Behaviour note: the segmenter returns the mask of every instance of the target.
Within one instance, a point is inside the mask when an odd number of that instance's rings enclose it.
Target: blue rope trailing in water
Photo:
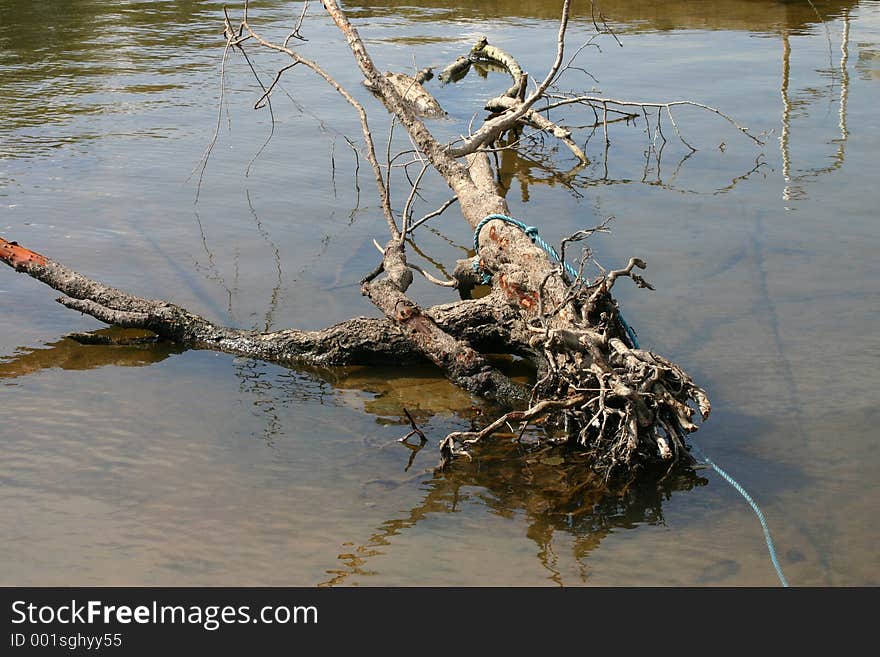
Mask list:
[[[552,258],[561,265],[572,281],[577,281],[579,277],[578,271],[571,265],[562,259],[553,246],[540,237],[537,227],[528,225],[523,222],[503,214],[490,214],[480,221],[474,231],[474,249],[477,254],[477,258],[474,262],[474,270],[479,272],[479,236],[483,227],[492,220],[498,220],[518,228],[530,238],[532,242],[541,248]],[[640,348],[636,333],[624,318],[618,307],[618,317],[632,348]],[[484,271],[482,275],[482,282],[487,285],[491,283],[491,276]]]
[[[707,456],[693,443],[692,448],[703,461],[711,467],[741,495],[748,503],[752,508],[759,520],[763,530],[765,540],[770,557],[780,582],[783,587],[790,587],[779,563],[769,528],[765,518],[761,510],[757,504],[743,487],[730,475],[716,464]]]

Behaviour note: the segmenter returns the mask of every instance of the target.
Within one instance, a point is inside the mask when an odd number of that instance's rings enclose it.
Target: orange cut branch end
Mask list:
[[[16,242],[6,240],[0,237],[0,259],[15,268],[21,267],[31,263],[35,263],[41,265],[45,265],[48,261],[46,257],[21,246]]]

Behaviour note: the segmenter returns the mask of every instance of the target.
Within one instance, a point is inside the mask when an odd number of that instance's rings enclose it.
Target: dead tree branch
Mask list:
[[[148,329],[162,338],[195,348],[211,349],[284,363],[345,364],[432,362],[454,383],[473,394],[500,402],[512,409],[477,432],[453,432],[440,444],[443,465],[512,422],[535,427],[545,440],[590,453],[593,465],[606,476],[619,472],[630,475],[649,462],[689,462],[685,436],[695,429],[694,412],[706,420],[711,409],[707,396],[680,367],[652,351],[637,347],[611,293],[617,280],[627,277],[640,287],[654,289],[635,271],[645,269],[645,261],[632,257],[625,267],[606,272],[596,263],[589,248],[584,249],[577,269],[563,265],[546,243],[534,243],[535,233],[497,219],[482,223],[489,215],[510,213],[487,153],[519,148],[524,124],[563,142],[583,165],[590,160],[573,140],[571,130],[546,116],[551,110],[574,103],[592,109],[607,134],[608,112],[631,119],[630,108],[658,110],[655,137],[660,136],[660,112],[664,109],[683,143],[671,109],[686,104],[719,114],[756,142],[760,141],[722,111],[696,102],[640,103],[593,96],[552,94],[548,91],[573,58],[563,67],[570,0],[563,0],[554,59],[542,81],[527,95],[527,74],[512,55],[480,39],[466,58],[457,60],[440,74],[441,81],[452,81],[482,60],[497,63],[512,76],[513,87],[487,105],[492,114],[458,143],[442,144],[423,123],[433,98],[422,85],[430,77],[426,69],[413,76],[379,72],[359,34],[335,0],[322,0],[323,7],[343,35],[367,86],[392,115],[383,174],[364,106],[317,63],[300,55],[290,44],[301,40],[306,6],[283,43],[271,43],[252,27],[247,8],[237,29],[226,18],[224,60],[230,48],[257,47],[280,53],[288,59],[256,104],[267,103],[284,72],[300,65],[323,78],[357,113],[365,146],[363,152],[372,169],[389,236],[378,266],[362,280],[361,290],[385,318],[356,318],[319,331],[290,330],[261,332],[222,327],[169,302],[142,298],[99,283],[17,244],[0,239],[0,260],[65,294],[60,303],[110,324]],[[406,259],[407,236],[416,228],[456,203],[471,228],[483,226],[477,237],[479,258],[458,262],[452,280],[440,280]],[[491,289],[486,297],[424,308],[408,295],[414,271],[463,295],[488,280]],[[431,166],[452,190],[452,198],[417,221],[411,218],[422,181]],[[528,390],[500,372],[486,355],[502,353],[524,356],[537,370],[537,382]],[[392,203],[391,177],[402,170],[409,183],[398,226]],[[392,156],[393,129],[398,124],[405,129],[412,148]],[[578,232],[562,243],[582,241],[605,226]],[[587,264],[597,265],[599,276],[590,280],[584,273]],[[421,165],[414,179],[406,168]]]
[[[0,237],[0,261],[64,294],[57,302],[114,326],[147,329],[163,339],[196,349],[208,349],[285,364],[338,365],[378,365],[390,362],[417,363],[427,360],[395,322],[382,319],[355,318],[318,331],[288,329],[268,332],[251,331],[220,326],[179,306],[164,301],[139,297],[84,276],[47,257]],[[511,317],[480,301],[464,301],[423,310],[425,317],[443,329],[481,348],[515,347],[503,326]]]

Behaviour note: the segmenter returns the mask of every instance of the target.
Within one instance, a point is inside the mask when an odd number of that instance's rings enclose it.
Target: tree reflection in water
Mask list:
[[[460,461],[445,472],[425,472],[425,465],[437,456],[430,443],[418,458],[413,476],[396,479],[373,479],[363,485],[390,491],[418,481],[421,499],[417,505],[379,524],[365,541],[345,543],[338,557],[343,567],[327,571],[329,577],[320,586],[349,584],[351,579],[371,575],[369,560],[384,554],[395,538],[433,514],[454,513],[469,501],[475,501],[492,513],[505,518],[526,516],[526,536],[537,544],[536,556],[553,581],[562,586],[555,546],[557,532],[574,540],[573,555],[583,580],[587,579],[585,559],[613,529],[628,529],[642,524],[663,525],[662,505],[674,492],[690,490],[708,483],[696,470],[685,468],[647,472],[638,482],[610,484],[587,467],[585,455],[546,446],[539,447],[527,437],[518,442],[512,434],[480,445],[472,462]],[[260,362],[240,360],[235,367],[243,389],[254,397],[253,405],[265,419],[265,441],[271,445],[284,426],[279,410],[286,405],[307,402],[324,404],[340,402],[350,391],[368,391],[373,397],[363,403],[363,411],[375,416],[380,424],[400,425],[402,437],[411,426],[402,409],[407,406],[420,424],[428,423],[435,415],[456,417],[456,422],[475,423],[486,408],[473,405],[473,399],[428,368],[379,371],[373,368],[300,369],[273,375],[277,367]],[[520,379],[529,376],[513,361],[506,364],[509,374]],[[394,440],[377,445],[364,438],[365,446],[372,449],[401,448]]]
[[[331,577],[320,586],[333,586],[351,583],[350,579],[372,575],[368,562],[392,545],[393,539],[433,514],[454,513],[463,503],[475,498],[492,513],[508,518],[524,515],[527,520],[526,536],[537,545],[536,556],[552,581],[561,586],[563,582],[553,541],[559,532],[573,539],[573,557],[578,565],[581,581],[587,581],[586,557],[615,529],[628,529],[642,524],[663,525],[662,505],[675,491],[686,491],[709,482],[690,468],[681,468],[672,472],[653,472],[631,485],[609,485],[586,466],[582,457],[575,454],[527,451],[522,445],[512,441],[499,441],[492,444],[481,444],[474,462],[458,462],[449,470],[435,473],[422,483],[423,496],[419,504],[399,516],[382,522],[367,540],[359,544],[349,543],[338,557],[344,566],[327,572]]]
[[[120,344],[82,344],[68,336],[38,348],[18,348],[13,355],[6,357],[0,356],[0,380],[8,380],[35,373],[44,369],[58,368],[68,370],[88,370],[106,366],[143,366],[161,362],[173,354],[183,353],[187,349],[179,345],[142,341],[149,333],[144,331],[111,327],[84,334],[85,340],[116,342]]]
[[[588,468],[582,455],[502,437],[479,446],[473,462],[461,461],[443,473],[425,472],[426,461],[437,456],[429,447],[418,462],[423,472],[407,479],[366,482],[390,490],[418,479],[422,495],[418,505],[381,523],[363,543],[346,545],[338,557],[343,567],[330,571],[322,586],[346,584],[351,578],[371,575],[368,562],[391,546],[394,538],[433,514],[455,513],[467,501],[476,501],[492,513],[505,518],[526,517],[526,536],[536,544],[536,556],[554,583],[563,584],[557,565],[556,537],[559,532],[574,540],[573,557],[579,565],[582,580],[587,578],[584,559],[616,528],[664,524],[662,505],[675,491],[686,491],[708,482],[692,469],[650,472],[636,483],[610,485]],[[429,421],[435,414],[456,416],[458,422],[472,422],[481,409],[472,405],[472,399],[429,369],[379,372],[362,368],[285,369],[259,361],[235,358],[233,366],[242,394],[250,397],[254,415],[260,418],[263,438],[270,447],[285,431],[285,408],[304,403],[343,404],[346,394],[353,390],[373,392],[375,396],[362,407],[382,424],[410,426],[402,410],[407,403],[420,424]],[[124,329],[104,329],[87,334],[91,340],[122,340],[128,344],[82,344],[67,337],[38,349],[24,349],[0,362],[0,379],[11,379],[49,368],[86,370],[109,366],[143,366],[160,362],[183,349],[161,343],[130,343],[142,334]],[[391,446],[364,442],[370,448]]]

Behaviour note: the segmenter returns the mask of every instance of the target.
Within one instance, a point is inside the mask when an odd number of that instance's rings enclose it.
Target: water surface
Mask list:
[[[2,584],[537,585],[775,585],[758,522],[743,500],[711,471],[687,472],[608,494],[574,456],[564,465],[501,440],[442,476],[430,473],[442,435],[485,421],[479,404],[426,369],[293,370],[225,355],[159,346],[85,347],[63,336],[102,325],[54,304],[54,291],[8,269],[0,272],[0,513],[4,544],[0,573]],[[716,116],[690,109],[675,115],[693,154],[667,129],[664,149],[646,134],[644,119],[611,125],[607,150],[601,129],[576,132],[592,163],[579,169],[565,150],[501,156],[501,179],[515,214],[536,224],[550,241],[615,215],[614,230],[593,244],[600,262],[609,267],[636,255],[647,259],[655,293],[620,286],[619,296],[644,345],[680,361],[711,394],[716,412],[693,440],[744,484],[767,514],[788,579],[798,585],[877,585],[880,581],[877,467],[878,265],[876,154],[880,149],[880,3],[717,0],[657,3],[602,0],[602,11],[624,46],[606,36],[586,51],[561,85],[624,99],[663,101],[688,98],[721,108],[767,142],[760,148]],[[317,327],[376,311],[360,295],[356,281],[377,263],[373,243],[385,230],[364,160],[358,168],[344,137],[359,138],[357,118],[333,91],[302,70],[286,75],[269,109],[252,110],[262,91],[240,55],[227,59],[221,102],[222,2],[27,2],[0,2],[0,233],[103,281],[145,296],[168,298],[216,321],[249,328]],[[556,3],[422,1],[353,3],[350,11],[380,67],[399,70],[449,63],[481,34],[518,56],[524,68],[540,78],[553,56]],[[302,46],[367,103],[378,142],[384,144],[391,119],[361,87],[342,39],[314,7]],[[445,87],[429,86],[451,116],[431,126],[445,138],[461,134],[484,100],[508,87],[504,76],[490,72]],[[415,234],[421,264],[448,268],[467,254],[472,236],[452,209]],[[301,9],[299,3],[253,2],[252,21],[270,36],[283,39]],[[421,421],[432,442],[416,455],[394,440],[405,432],[404,405]],[[428,181],[416,213],[434,208],[449,196],[436,177]],[[570,29],[572,45],[589,39],[594,25],[583,2]],[[418,281],[412,293],[425,304],[449,300],[447,292]],[[254,52],[253,64],[266,84],[280,60]],[[564,114],[571,125],[592,124],[592,112]],[[202,176],[200,162],[216,131],[216,141]]]

